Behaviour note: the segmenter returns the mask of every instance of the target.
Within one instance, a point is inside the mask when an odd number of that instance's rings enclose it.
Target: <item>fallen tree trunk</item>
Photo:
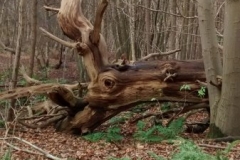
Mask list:
[[[103,14],[108,4],[108,0],[102,0],[98,7],[94,26],[84,17],[81,7],[82,0],[62,0],[58,15],[58,21],[65,35],[75,41],[74,43],[66,42],[43,30],[44,34],[64,45],[75,48],[83,58],[90,81],[87,94],[83,97],[76,97],[70,88],[63,85],[57,85],[51,86],[50,90],[43,88],[48,94],[51,100],[60,106],[67,107],[68,114],[61,114],[57,120],[56,127],[58,131],[68,131],[77,130],[81,133],[86,133],[92,131],[106,121],[121,112],[129,109],[140,103],[152,101],[164,102],[169,101],[197,104],[208,104],[208,97],[198,97],[198,91],[201,87],[201,82],[205,82],[206,78],[205,76],[203,63],[201,60],[185,61],[146,61],[136,62],[132,65],[122,64],[108,64],[109,55],[108,57],[107,46],[103,37],[100,33]],[[15,97],[22,96],[19,94],[10,96],[7,92],[7,95],[0,94],[0,98]],[[22,90],[26,96],[30,93]],[[42,88],[38,91],[42,93]],[[38,88],[36,85],[32,88]]]
[[[155,62],[145,62],[137,63],[132,66],[121,66],[125,69],[114,66],[106,67],[98,76],[97,82],[89,84],[87,94],[83,99],[79,99],[74,96],[72,92],[62,87],[55,88],[54,92],[51,92],[49,95],[52,100],[62,106],[66,106],[67,103],[69,108],[73,116],[69,116],[64,119],[63,123],[58,126],[58,130],[64,130],[68,131],[72,129],[77,129],[82,133],[90,132],[107,120],[111,118],[119,113],[132,107],[139,103],[154,100],[161,102],[170,101],[192,103],[196,104],[199,103],[208,103],[208,98],[199,98],[198,91],[202,86],[195,80],[205,81],[205,77],[203,65],[202,61],[173,61],[165,62],[157,61]],[[180,90],[180,88],[185,85],[189,86],[189,90]],[[64,102],[58,103],[59,99],[64,100]]]

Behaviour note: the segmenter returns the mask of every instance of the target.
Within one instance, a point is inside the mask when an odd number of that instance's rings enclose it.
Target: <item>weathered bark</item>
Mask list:
[[[217,76],[222,74],[222,67],[221,63],[220,54],[218,51],[218,48],[217,37],[215,33],[214,14],[212,1],[206,0],[199,0],[198,3],[198,10],[199,24],[201,37],[201,41],[203,53],[203,57],[205,69],[206,77],[208,84],[208,89],[209,97],[211,112],[211,124],[210,135],[211,133],[213,137],[214,135],[215,131],[214,129],[216,116],[217,112],[218,102],[220,100],[220,96],[221,92],[220,90],[221,86],[217,87],[210,84],[213,83],[218,86]]]
[[[129,3],[130,1],[129,6],[129,14],[130,12],[129,21],[129,33],[130,37],[131,53],[131,59],[132,61],[136,61],[135,43],[135,26],[134,28],[135,24],[135,11],[134,0],[130,0]]]
[[[151,48],[150,43],[150,25],[151,27],[150,22],[150,12],[149,10],[145,10],[145,25],[146,43],[145,41],[146,45],[146,53],[142,52],[141,58],[142,56],[143,58],[146,54],[147,52],[147,54],[150,53],[150,46]],[[150,8],[151,4],[151,0],[146,0],[148,1],[144,1],[145,6],[148,8]]]
[[[32,0],[32,9],[31,26],[31,45],[30,58],[29,75],[31,78],[33,75],[34,67],[35,51],[37,39],[37,0]]]
[[[238,120],[240,116],[240,94],[239,96],[240,91],[240,87],[238,84],[240,80],[240,69],[239,64],[240,60],[240,56],[239,52],[240,48],[240,12],[239,8],[240,4],[240,0],[226,0],[226,4],[224,38],[224,48],[223,67],[224,65],[223,74],[223,81],[221,99],[218,106],[219,106],[216,119],[216,125],[220,130],[224,134],[231,136],[240,136],[240,124]]]
[[[82,43],[79,45],[78,50],[81,54],[83,57],[86,68],[87,71],[91,80],[96,80],[98,73],[102,68],[104,65],[108,64],[108,54],[106,44],[104,39],[100,33],[98,32],[100,31],[97,27],[93,28],[93,26],[84,16],[82,12],[81,6],[82,0],[62,0],[60,9],[58,15],[58,20],[61,27],[65,35],[74,40]],[[104,11],[108,3],[106,0],[103,0],[101,6],[102,10]],[[96,23],[98,23],[97,21],[102,18],[102,14],[98,14],[102,11],[97,11]],[[94,34],[91,37],[90,34]]]
[[[19,19],[18,34],[16,44],[16,48],[14,60],[12,75],[12,77],[10,89],[12,89],[16,87],[17,83],[19,67],[21,54],[22,37],[23,31],[23,9],[25,0],[20,0],[19,3]],[[8,113],[7,119],[8,121],[12,121],[14,118],[14,111],[16,99],[12,99],[11,102],[11,108],[9,108]]]
[[[177,35],[175,31],[172,31],[170,35],[170,39],[169,43],[170,43],[169,45],[171,50],[175,49],[176,47],[176,39]],[[171,13],[176,14],[177,4],[176,0],[172,0],[170,1],[171,9]],[[174,15],[172,15],[171,18],[171,28],[176,28],[177,26],[177,17]],[[178,57],[176,56],[175,56],[176,58]]]
[[[175,61],[137,62],[133,65],[112,65],[108,64],[108,54],[106,45],[104,39],[100,34],[102,17],[108,3],[107,0],[102,0],[97,11],[94,27],[82,14],[81,5],[82,0],[62,0],[60,9],[58,15],[58,21],[65,35],[77,42],[77,49],[83,58],[85,66],[91,81],[88,86],[88,91],[86,96],[82,98],[75,97],[72,91],[63,86],[54,87],[53,91],[49,93],[49,97],[56,103],[61,106],[67,106],[69,109],[69,115],[57,123],[57,130],[68,131],[76,129],[82,133],[85,133],[93,130],[104,122],[122,111],[126,110],[141,102],[150,101],[154,98],[160,101],[173,101],[194,103],[208,103],[208,99],[198,97],[198,89],[200,89],[200,84],[195,80],[205,81],[205,75],[202,61]],[[181,85],[190,85],[191,91],[180,91]]]
[[[88,87],[88,92],[84,99],[79,101],[80,100],[75,99],[71,92],[63,88],[57,88],[54,93],[50,93],[50,98],[56,102],[60,99],[65,100],[64,104],[72,104],[68,106],[71,110],[79,111],[71,117],[67,117],[62,125],[57,129],[62,130],[68,130],[76,128],[82,133],[91,131],[110,118],[122,111],[131,108],[137,103],[147,101],[151,101],[152,98],[158,99],[158,101],[173,101],[195,103],[200,103],[204,102],[208,103],[208,99],[202,99],[198,97],[198,91],[200,87],[196,80],[205,81],[205,75],[202,61],[176,61],[162,62],[156,61],[158,62],[144,62],[130,66],[126,66],[125,70],[118,69],[110,67],[105,68],[98,76],[98,81]],[[181,86],[185,84],[189,85],[191,89],[190,91],[180,91]],[[85,105],[82,104],[86,101]],[[63,104],[59,103],[57,104],[61,105]]]

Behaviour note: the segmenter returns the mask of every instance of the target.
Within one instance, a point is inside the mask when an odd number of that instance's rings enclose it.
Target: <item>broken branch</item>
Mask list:
[[[181,51],[181,49],[177,49],[175,50],[174,50],[166,52],[155,53],[151,53],[146,56],[141,58],[140,61],[142,61],[150,59],[151,57],[160,56],[165,56],[170,55],[177,52]]]
[[[9,139],[15,139],[26,144],[30,146],[42,154],[48,158],[52,159],[53,160],[64,160],[62,158],[58,158],[58,157],[52,155],[46,151],[44,151],[44,150],[29,142],[21,138],[17,137],[10,137],[8,138],[0,138],[0,139],[4,140]]]
[[[0,44],[5,51],[8,51],[12,53],[13,54],[15,54],[15,50],[12,48],[8,47],[1,41],[0,40]]]
[[[59,8],[50,7],[45,5],[43,7],[48,11],[52,11],[58,13],[59,12]]]
[[[103,17],[103,15],[107,7],[108,3],[108,1],[106,0],[102,0],[102,1],[97,10],[96,15],[96,19],[94,24],[94,28],[92,34],[90,36],[91,42],[94,44],[98,44],[100,38],[101,26],[102,21]]]
[[[40,29],[43,33],[43,34],[53,40],[54,40],[63,45],[70,48],[79,48],[77,47],[79,44],[79,42],[73,43],[68,42],[61,39],[50,33],[44,29],[40,27]]]

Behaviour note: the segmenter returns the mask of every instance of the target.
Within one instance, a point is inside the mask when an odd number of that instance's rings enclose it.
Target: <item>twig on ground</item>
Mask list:
[[[149,113],[135,119],[130,121],[130,123],[135,123],[139,121],[140,120],[145,119],[152,116],[157,116],[162,115],[162,112],[157,112],[155,113]]]
[[[238,140],[240,140],[240,136],[228,136],[226,137],[211,139],[215,142],[232,142]]]
[[[64,114],[52,114],[48,115],[44,115],[38,116],[33,116],[24,118],[20,118],[17,120],[30,120],[39,118],[48,117],[46,118],[57,116],[62,115]]]
[[[198,146],[203,147],[211,148],[220,149],[226,149],[226,147],[214,145],[204,144],[198,144]],[[240,151],[240,149],[231,149],[231,151]]]
[[[5,138],[0,138],[0,140],[15,139],[26,144],[30,146],[45,156],[50,159],[55,160],[66,160],[55,156],[54,156],[46,151],[44,151],[44,150],[29,142],[21,138],[17,137],[7,137]]]
[[[38,125],[36,124],[32,124],[26,123],[20,120],[18,120],[19,123],[29,128],[35,129],[39,128],[43,128],[48,126],[53,123],[61,119],[67,115],[64,114],[62,114],[51,118],[44,122]],[[42,119],[41,120],[42,122]]]
[[[113,144],[120,150],[123,148],[115,142],[111,141],[112,145]]]
[[[8,146],[18,151],[22,151],[30,154],[43,155],[43,154],[31,151],[26,149],[22,149],[9,143],[5,141],[4,143]]]
[[[209,105],[205,103],[201,103],[197,104],[189,106],[183,107],[182,110],[181,110],[176,114],[170,118],[170,119],[166,125],[167,126],[177,117],[182,114],[186,113],[192,110],[206,108],[210,107],[209,106]]]

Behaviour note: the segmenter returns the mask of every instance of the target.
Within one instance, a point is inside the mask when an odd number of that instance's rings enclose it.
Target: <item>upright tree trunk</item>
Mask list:
[[[150,43],[150,12],[147,8],[145,11],[145,26],[146,30],[145,28],[146,32],[146,54],[143,52],[142,53],[141,57],[146,56],[144,55],[149,54],[150,52],[150,46],[151,48]],[[147,0],[145,1],[144,2],[146,7],[149,8],[150,8],[151,4],[151,0]]]
[[[220,130],[224,134],[232,136],[240,136],[240,124],[238,120],[240,116],[240,88],[239,84],[240,80],[240,64],[239,66],[240,58],[240,52],[239,54],[240,46],[240,8],[239,10],[240,4],[240,0],[226,0],[225,17],[224,36],[224,40],[223,73],[223,81],[221,99],[219,105],[218,112],[216,120],[216,125]]]
[[[204,62],[206,77],[208,84],[208,89],[210,104],[211,113],[210,124],[211,122],[210,129],[210,136],[214,136],[215,132],[215,120],[217,115],[217,109],[218,103],[220,99],[220,90],[216,87],[210,84],[210,82],[217,84],[217,75],[221,75],[222,73],[222,67],[220,57],[218,50],[217,38],[215,33],[214,14],[213,5],[212,1],[208,0],[198,0],[198,9],[199,25],[201,37],[201,41],[203,54],[203,58]]]
[[[180,36],[181,40],[180,38],[181,53],[183,54],[179,55],[182,57],[179,59],[184,60],[188,59],[187,58],[187,54],[188,52],[187,48],[189,36],[188,35],[188,29],[190,25],[189,25],[190,20],[187,18],[183,18],[182,27],[182,32]],[[190,5],[190,1],[188,0],[184,0],[183,3],[183,15],[185,16],[189,16]]]
[[[30,58],[29,75],[31,78],[33,75],[34,67],[35,51],[37,39],[37,0],[33,0],[31,1],[32,5],[32,10],[31,14],[32,12],[31,23],[31,45]]]
[[[172,15],[171,18],[171,30],[172,30],[170,34],[169,46],[171,50],[177,49],[176,48],[176,40],[177,36],[176,32],[177,26],[177,17],[174,15]],[[171,13],[176,14],[177,4],[176,0],[171,0],[170,3],[170,7]],[[178,55],[177,57],[178,53],[175,54],[175,59],[177,59]]]
[[[18,75],[20,61],[21,53],[22,38],[23,30],[23,11],[24,1],[26,0],[20,0],[19,3],[19,17],[18,34],[16,44],[16,48],[14,61],[13,68],[11,84],[11,87],[12,89],[16,87]],[[8,112],[8,116],[7,119],[8,121],[12,121],[14,118],[14,112],[15,104],[16,100],[12,99],[11,103],[11,107]]]
[[[136,61],[135,45],[135,8],[133,4],[134,4],[134,0],[130,0],[131,4],[130,2],[129,11],[130,12],[129,25],[130,38],[131,52],[131,57],[133,61]]]

